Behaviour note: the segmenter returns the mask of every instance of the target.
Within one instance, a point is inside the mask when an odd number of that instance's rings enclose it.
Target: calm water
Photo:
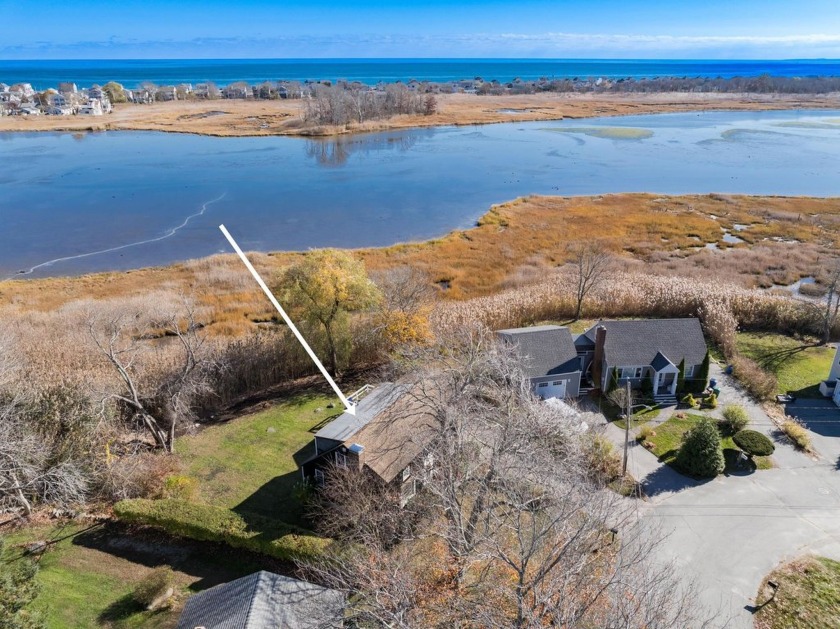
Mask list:
[[[840,111],[680,114],[414,130],[321,140],[286,138],[221,138],[146,132],[116,132],[84,134],[0,134],[0,278],[35,268],[30,276],[67,274],[168,263],[228,250],[217,226],[224,222],[246,250],[297,250],[321,246],[362,247],[438,236],[454,228],[470,226],[492,204],[530,193],[580,195],[633,191],[665,193],[733,193],[840,196]]]
[[[669,76],[713,77],[754,76],[766,73],[776,76],[840,75],[840,60],[746,61],[704,60],[626,60],[472,59],[230,59],[226,60],[110,60],[0,61],[0,83],[30,82],[39,89],[56,86],[60,81],[72,81],[85,86],[115,80],[133,88],[145,80],[160,84],[194,83],[210,80],[222,84],[242,80],[254,83],[269,80],[346,79],[371,84],[413,79],[440,82],[481,77],[488,80],[510,81],[517,77],[527,81],[542,77],[563,78],[609,77],[614,78]]]

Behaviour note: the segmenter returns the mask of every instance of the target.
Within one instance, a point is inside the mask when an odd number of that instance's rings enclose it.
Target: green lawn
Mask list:
[[[804,341],[780,334],[764,333],[738,333],[737,338],[737,347],[742,354],[758,362],[762,367],[775,374],[778,380],[778,393],[792,392],[798,397],[821,397],[818,389],[819,383],[828,376],[835,350],[830,347],[813,347],[813,341]]]
[[[702,419],[703,415],[692,413],[686,413],[684,417],[679,417],[675,414],[665,422],[655,427],[655,435],[647,440],[654,444],[651,451],[664,463],[675,467],[676,456],[682,443],[682,435]],[[724,451],[728,470],[732,469],[738,457],[739,450],[732,440],[731,436],[721,435],[721,445]],[[758,469],[768,469],[773,467],[772,457],[754,457],[754,461]]]
[[[343,409],[340,404],[330,410],[327,405],[338,401],[333,397],[321,394],[304,393],[296,396],[267,410],[234,419],[224,424],[209,427],[179,440],[178,451],[186,474],[198,480],[199,492],[197,500],[209,504],[261,514],[293,524],[302,525],[302,506],[296,494],[301,480],[297,464],[314,454],[313,433],[328,419],[339,414]]]
[[[34,540],[54,540],[65,538],[54,545],[42,556],[37,579],[42,589],[32,607],[43,613],[50,629],[86,629],[103,626],[119,629],[167,629],[175,626],[183,602],[191,592],[245,575],[261,567],[235,553],[207,553],[205,546],[186,544],[181,545],[171,541],[145,540],[137,536],[99,529],[82,533],[83,525],[64,527],[36,526],[5,536],[8,545],[5,560],[20,556],[21,548],[15,545]],[[129,596],[133,589],[156,565],[171,564],[175,572],[175,594],[171,609],[150,613],[138,607]]]
[[[809,628],[840,627],[840,563],[824,557],[803,557],[783,565],[772,572],[761,584],[756,600],[756,626],[766,629],[779,629],[796,627]],[[772,591],[767,584],[768,579],[776,582],[779,586],[774,600],[768,604]]]

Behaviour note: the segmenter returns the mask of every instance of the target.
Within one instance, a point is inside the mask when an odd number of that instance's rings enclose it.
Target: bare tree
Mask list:
[[[612,265],[612,257],[598,242],[583,242],[570,247],[571,259],[575,275],[575,286],[576,308],[573,320],[580,320],[583,304],[586,297],[604,281]]]
[[[196,319],[194,306],[185,300],[182,308],[152,318],[138,306],[118,309],[108,313],[92,314],[88,320],[88,331],[96,346],[114,369],[121,385],[119,391],[105,393],[102,404],[109,400],[121,404],[131,417],[139,420],[158,447],[174,453],[176,427],[180,419],[192,416],[192,404],[198,394],[209,390],[208,376],[211,358],[205,346],[205,339],[199,332],[201,326]],[[175,363],[151,366],[141,362],[141,355],[154,351],[149,341],[156,329],[175,339],[179,349]]]
[[[833,261],[827,270],[827,290],[825,298],[825,309],[822,316],[822,344],[829,343],[832,330],[838,319],[838,315],[840,312],[840,259]]]
[[[384,548],[370,527],[394,529],[390,517],[383,519],[368,497],[338,511],[342,525],[361,532],[351,545],[368,549],[356,555],[339,553],[333,562],[317,566],[321,580],[350,593],[368,613],[366,619],[372,626],[465,626],[535,628],[549,626],[649,627],[694,626],[697,619],[691,588],[682,588],[673,577],[673,567],[653,565],[646,555],[660,538],[654,528],[637,524],[634,505],[593,480],[582,446],[579,421],[534,398],[514,354],[485,330],[462,329],[435,347],[416,350],[414,392],[436,416],[435,434],[429,450],[435,465],[423,481],[423,503],[412,514],[418,523],[409,533],[398,532],[393,548]],[[435,577],[418,568],[417,552],[441,547]],[[351,485],[345,482],[344,499],[331,495],[332,502],[353,501]],[[367,522],[364,511],[375,514]]]

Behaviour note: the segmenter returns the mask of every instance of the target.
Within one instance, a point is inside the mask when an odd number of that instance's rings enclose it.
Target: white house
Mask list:
[[[91,99],[88,103],[79,107],[78,113],[81,115],[88,115],[99,116],[103,115],[102,107],[100,101],[96,99]]]
[[[820,393],[826,397],[831,397],[835,404],[840,407],[840,386],[837,386],[840,379],[840,344],[835,350],[835,354],[832,360],[831,368],[827,379],[821,382],[819,386]]]

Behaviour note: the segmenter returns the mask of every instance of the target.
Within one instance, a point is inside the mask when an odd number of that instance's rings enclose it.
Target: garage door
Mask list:
[[[556,381],[539,383],[537,387],[537,394],[541,399],[554,398],[564,398],[566,393],[567,380],[558,380]]]

